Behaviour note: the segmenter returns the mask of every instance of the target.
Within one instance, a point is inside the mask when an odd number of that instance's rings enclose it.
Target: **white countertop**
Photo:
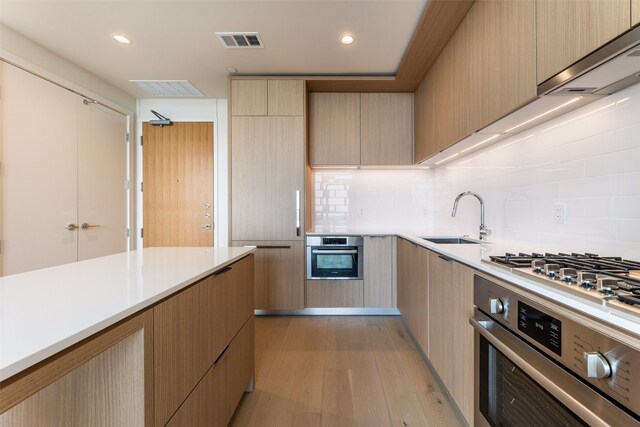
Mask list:
[[[4,277],[0,277],[0,382],[21,371],[135,313],[253,252],[254,248],[148,248]]]
[[[508,282],[525,290],[562,304],[590,317],[601,320],[620,329],[633,334],[640,339],[640,317],[629,313],[619,313],[598,303],[578,299],[571,294],[534,281],[512,273],[506,268],[488,264],[481,260],[489,260],[489,255],[503,255],[507,252],[516,253],[521,252],[545,252],[538,248],[525,244],[510,242],[491,242],[480,244],[437,244],[426,241],[418,236],[433,236],[433,234],[411,234],[397,233],[398,236],[435,251],[443,255]]]

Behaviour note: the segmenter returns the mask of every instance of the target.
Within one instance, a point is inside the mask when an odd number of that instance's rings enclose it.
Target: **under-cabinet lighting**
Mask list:
[[[460,151],[460,153],[463,153],[488,142],[500,136],[500,134],[496,134],[492,136],[469,147]]]
[[[611,103],[597,109],[576,117],[552,126],[543,130],[542,132],[546,132],[555,128],[560,127],[577,120],[588,116],[598,112],[616,105],[616,101]]]
[[[528,124],[534,121],[551,113],[567,106],[582,99],[582,97],[576,97],[565,103],[551,109],[545,112],[523,122],[507,130],[503,133],[508,133],[512,131]]]
[[[459,155],[461,153],[454,153],[454,154],[439,161],[435,163],[435,165],[439,165],[439,164],[449,160]]]

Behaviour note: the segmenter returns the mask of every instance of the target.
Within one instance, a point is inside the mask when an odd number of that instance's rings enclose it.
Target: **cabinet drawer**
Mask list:
[[[306,307],[363,307],[363,280],[306,280]]]
[[[180,408],[166,425],[172,427],[210,426],[214,427],[227,425],[233,414],[252,375],[254,362],[254,331],[253,318],[250,318],[237,335],[216,361]]]

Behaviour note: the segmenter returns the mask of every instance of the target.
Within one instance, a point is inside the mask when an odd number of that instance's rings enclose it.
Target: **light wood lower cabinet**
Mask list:
[[[254,363],[253,357],[254,351],[254,331],[253,318],[250,318],[216,361],[168,423],[167,427],[182,427],[203,426],[222,427],[227,425],[230,420],[251,377]]]
[[[232,241],[232,246],[258,246],[255,255],[255,308],[267,310],[295,310],[304,308],[304,286],[305,246],[304,241]]]
[[[211,367],[238,331],[253,314],[253,254],[210,276],[154,307],[153,363],[154,377],[154,421],[157,426],[164,425],[181,405]]]
[[[396,307],[395,296],[395,267],[394,236],[364,236],[364,244],[363,249],[364,255],[364,307],[379,308]]]
[[[363,280],[306,280],[306,307],[313,308],[317,308],[322,307],[326,308],[333,307],[363,307]]]
[[[404,320],[423,351],[427,354],[429,349],[428,334],[428,289],[429,285],[428,268],[428,250],[406,240],[399,238],[397,242],[397,298],[398,308]]]
[[[429,332],[429,346],[428,357],[452,397],[469,424],[473,426],[474,406],[474,332],[467,320],[473,316],[473,270],[459,263],[429,250]]]

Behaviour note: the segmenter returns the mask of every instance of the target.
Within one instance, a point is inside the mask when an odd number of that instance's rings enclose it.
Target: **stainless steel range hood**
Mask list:
[[[640,82],[640,27],[636,27],[544,82],[537,87],[538,96],[517,110],[498,120],[424,161],[423,165],[434,166],[444,163],[454,158],[471,153],[506,138],[523,132],[533,127],[574,110],[627,87]]]

